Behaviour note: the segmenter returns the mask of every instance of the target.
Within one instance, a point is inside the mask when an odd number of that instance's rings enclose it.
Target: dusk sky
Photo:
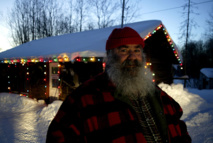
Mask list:
[[[189,1],[187,0],[142,0],[140,1],[138,10],[141,14],[138,18],[131,22],[130,23],[139,21],[150,20],[155,20],[153,19],[161,20],[164,25],[167,29],[174,42],[178,45],[182,45],[181,41],[178,38],[180,34],[179,32],[180,30],[181,22],[184,21],[183,14],[182,15],[183,8],[181,7]],[[193,36],[192,36],[191,40],[205,40],[205,39],[204,35],[208,28],[206,24],[206,20],[209,19],[209,13],[213,11],[213,0],[191,0],[192,3],[193,1],[194,7],[193,11],[199,14],[199,15],[192,14],[191,17],[195,20],[198,25],[197,29],[192,29]],[[8,14],[8,10],[11,9],[15,0],[0,0],[0,50],[3,51],[13,47],[10,44],[12,40],[10,37],[8,26],[6,22],[7,14]]]

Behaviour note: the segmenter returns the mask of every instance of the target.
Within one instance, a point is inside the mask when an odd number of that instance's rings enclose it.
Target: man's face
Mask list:
[[[138,97],[134,95],[138,95],[142,96],[147,95],[147,93],[151,91],[153,88],[152,81],[151,83],[152,77],[151,72],[148,70],[144,68],[145,60],[141,46],[137,44],[132,44],[130,45],[126,45],[116,48],[112,50],[108,51],[108,60],[106,64],[106,71],[109,77],[116,86],[119,92],[123,95],[131,96],[132,100],[133,99]]]
[[[138,69],[142,64],[142,47],[140,45],[136,44],[130,44],[128,45],[124,45],[114,49],[114,54],[115,54],[117,58],[116,57],[118,64],[119,62],[121,66],[121,70],[126,73],[132,76],[133,76],[137,75]]]
[[[124,45],[114,49],[114,53],[116,54],[119,59],[117,60],[120,60],[120,63],[123,64],[123,62],[128,61],[126,60],[133,61],[137,60],[138,62],[142,62],[142,47],[140,45],[134,44],[127,44],[129,45]],[[129,68],[130,66],[130,68],[134,66],[135,65],[128,65]]]

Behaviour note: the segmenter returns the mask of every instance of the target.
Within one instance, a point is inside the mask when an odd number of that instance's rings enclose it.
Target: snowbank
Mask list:
[[[41,117],[41,119],[48,122],[48,125],[50,123],[56,114],[58,110],[62,103],[62,101],[57,100],[53,102],[53,103],[48,105],[48,106],[43,108],[40,113]]]
[[[166,84],[161,83],[159,86],[163,90],[167,93],[179,103],[183,109],[183,114],[182,118],[186,123],[187,127],[193,143],[213,143],[213,125],[212,127],[213,121],[213,90],[201,90],[189,88],[187,89],[183,88],[183,84],[172,84],[171,86]]]
[[[22,97],[16,94],[4,93],[0,93],[0,114],[1,112],[0,121],[0,143],[14,142],[18,143],[27,142],[32,142],[30,143],[39,142],[44,143],[46,139],[46,135],[48,127],[58,110],[62,103],[62,101],[55,101],[47,106],[31,99],[26,97]],[[179,103],[183,109],[184,113],[182,119],[186,122],[190,136],[192,137],[193,143],[208,143],[213,142],[213,125],[212,127],[213,119],[213,90],[184,89],[182,84],[175,84],[169,85],[161,83],[159,87],[167,93]]]
[[[21,96],[17,94],[9,93],[0,93],[0,104],[1,102],[0,107],[1,109],[5,109],[3,111],[7,112],[11,111],[9,112],[25,111],[30,109],[36,106],[37,104],[37,102],[32,99],[24,97],[25,96]]]
[[[199,96],[195,94],[191,93],[188,92],[186,88],[185,90],[182,84],[174,84],[170,85],[162,83],[158,85],[158,86],[169,95],[179,103],[183,110],[183,114],[182,119],[184,120],[191,115],[196,112],[199,112],[202,106],[206,104],[205,100],[203,99]]]

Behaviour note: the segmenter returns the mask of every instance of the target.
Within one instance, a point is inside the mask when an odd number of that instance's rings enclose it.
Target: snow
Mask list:
[[[213,78],[213,68],[203,68],[200,70],[202,74],[203,73],[206,77],[210,78]]]
[[[114,28],[120,28],[120,25],[116,26],[106,28],[87,31],[62,35],[58,36],[49,37],[41,39],[31,41],[3,52],[0,53],[0,60],[7,59],[17,59],[24,58],[22,59],[44,58],[65,57],[69,57],[70,60],[74,59],[76,55],[83,57],[105,57],[105,47],[106,41],[108,37]],[[145,21],[132,23],[124,25],[135,29],[140,35],[143,38],[159,26],[162,22],[159,20],[148,20],[150,21]]]
[[[8,143],[12,142],[17,143],[44,143],[46,139],[46,133],[49,125],[51,121],[54,117],[63,101],[55,101],[51,104],[47,106],[44,105],[42,101],[37,102],[37,101],[16,94],[6,93],[0,93],[0,143]],[[178,84],[167,85],[167,84],[162,83],[158,86],[166,92],[171,96],[180,104],[183,109],[184,113],[181,119],[186,122],[190,136],[192,137],[193,143],[213,143],[213,95],[212,96],[213,90],[200,90],[192,88],[184,88],[182,84],[178,83]]]

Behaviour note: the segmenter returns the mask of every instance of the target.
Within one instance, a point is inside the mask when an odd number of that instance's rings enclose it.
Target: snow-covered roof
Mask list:
[[[202,73],[207,77],[209,78],[213,78],[213,68],[203,68],[199,71]]]
[[[15,59],[19,58],[26,59],[38,58],[61,57],[67,57],[71,60],[78,56],[85,57],[105,57],[105,47],[106,41],[108,37],[114,28],[118,28],[121,26],[114,26],[112,27],[87,31],[75,33],[67,34],[59,36],[49,37],[32,41],[21,45],[0,53],[0,60],[11,59]],[[136,30],[141,36],[143,38],[158,27],[158,26],[163,23],[159,20],[151,20],[149,21],[145,21],[128,24],[124,25],[132,28]]]

